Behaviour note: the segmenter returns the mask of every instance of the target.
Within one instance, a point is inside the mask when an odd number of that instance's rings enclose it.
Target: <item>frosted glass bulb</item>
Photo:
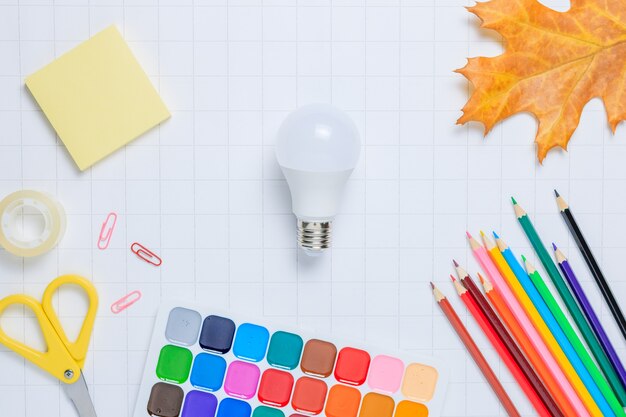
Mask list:
[[[337,213],[340,200],[347,181],[358,161],[360,153],[360,140],[357,127],[347,114],[333,106],[326,104],[310,104],[302,107],[289,114],[280,127],[277,135],[276,156],[291,191],[292,209],[298,220],[298,243],[309,255],[317,254],[330,246],[332,222]]]

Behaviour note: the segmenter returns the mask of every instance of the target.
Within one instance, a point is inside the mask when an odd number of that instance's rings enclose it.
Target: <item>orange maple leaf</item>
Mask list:
[[[626,0],[571,0],[571,8],[566,12],[555,11],[534,0],[492,0],[467,8],[482,20],[481,27],[495,30],[503,36],[506,42],[505,52],[499,56],[470,58],[464,68],[457,70],[473,84],[474,90],[457,123],[463,124],[469,121],[484,123],[486,135],[496,123],[516,113],[529,112],[535,116],[539,125],[535,140],[540,163],[551,148],[559,146],[565,149],[578,124],[584,105],[595,97],[601,98],[605,106],[610,126],[614,133],[617,126],[626,116]]]

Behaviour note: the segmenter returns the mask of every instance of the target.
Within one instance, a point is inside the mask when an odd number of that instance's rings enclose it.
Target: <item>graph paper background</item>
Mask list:
[[[519,115],[499,125],[484,141],[480,127],[454,125],[470,89],[462,77],[451,71],[464,65],[466,56],[499,54],[503,47],[497,35],[478,29],[478,20],[464,10],[465,0],[86,0],[30,1],[0,0],[0,197],[23,187],[44,190],[56,195],[68,213],[68,231],[57,249],[39,258],[20,260],[0,250],[0,297],[23,291],[39,298],[49,280],[62,273],[77,273],[92,278],[102,299],[85,371],[99,416],[129,416],[133,409],[157,306],[163,297],[174,296],[256,317],[263,316],[316,331],[446,358],[453,368],[444,414],[448,417],[505,415],[490,390],[433,302],[427,283],[432,279],[446,292],[525,415],[534,415],[531,408],[455,296],[448,280],[453,256],[476,272],[463,232],[496,229],[518,254],[532,254],[509,206],[513,194],[533,218],[547,243],[553,239],[566,251],[622,355],[626,349],[557,211],[551,191],[556,187],[569,200],[619,298],[626,294],[626,279],[620,271],[626,230],[626,130],[620,127],[615,137],[608,131],[601,102],[588,104],[568,152],[552,152],[542,167],[535,162],[533,139],[537,125],[529,115]],[[24,77],[110,24],[117,25],[173,113],[169,121],[84,173],[78,171],[23,84]],[[274,133],[287,112],[309,102],[331,102],[348,111],[361,129],[364,150],[335,223],[334,249],[321,258],[310,259],[297,252],[288,190],[274,159]],[[0,415],[14,417],[70,417],[76,414],[57,383],[10,351],[0,349]],[[37,343],[36,326],[18,310],[2,320],[3,327],[18,338]],[[102,252],[95,247],[100,225],[111,210],[120,215],[110,248]],[[128,247],[137,240],[161,255],[165,263],[157,269],[137,259]],[[144,293],[142,301],[120,315],[111,314],[109,304],[136,288]],[[59,303],[59,312],[73,328],[79,324],[80,303]],[[565,11],[566,2],[547,3]]]

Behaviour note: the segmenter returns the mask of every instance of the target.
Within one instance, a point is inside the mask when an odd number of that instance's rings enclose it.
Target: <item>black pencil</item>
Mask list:
[[[570,210],[568,204],[560,194],[555,189],[555,193],[559,209],[587,264],[608,305],[613,316],[625,340],[626,338],[626,320],[623,313],[612,292],[610,287],[603,274],[594,256]]]

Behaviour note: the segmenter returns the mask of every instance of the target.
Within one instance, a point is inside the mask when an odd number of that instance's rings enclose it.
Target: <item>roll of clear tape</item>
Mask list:
[[[52,197],[44,193],[31,190],[22,190],[13,193],[4,198],[0,203],[0,246],[10,253],[22,257],[33,257],[46,253],[56,246],[64,234],[66,226],[66,219],[65,212],[61,204]],[[19,233],[18,222],[24,215],[24,211],[29,209],[42,216],[44,221],[44,226],[40,234],[31,238],[27,238]]]

